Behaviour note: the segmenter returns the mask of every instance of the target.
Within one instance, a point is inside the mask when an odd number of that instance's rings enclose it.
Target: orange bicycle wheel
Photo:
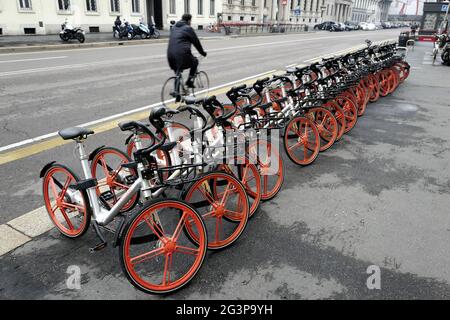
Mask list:
[[[119,247],[119,253],[122,270],[132,285],[141,290],[148,293],[161,294],[172,292],[181,288],[191,281],[200,269],[203,263],[207,249],[207,236],[205,226],[198,212],[185,202],[175,199],[153,200],[143,209],[132,217],[124,228],[122,240]],[[192,242],[183,231],[188,226],[196,238],[196,242]]]
[[[320,136],[319,131],[313,121],[306,117],[302,116],[298,116],[290,120],[285,129],[284,138],[284,147],[289,158],[296,164],[304,166],[311,164],[318,156],[320,149]]]
[[[75,189],[74,185],[81,180],[68,168],[62,165],[56,164],[52,164],[43,177],[43,193],[45,205],[50,218],[60,233],[69,238],[76,238],[82,236],[87,230],[90,224],[91,216],[89,208],[89,202],[86,193]]]

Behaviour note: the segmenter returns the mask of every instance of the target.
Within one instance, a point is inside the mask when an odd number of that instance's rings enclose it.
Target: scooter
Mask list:
[[[124,22],[124,24],[123,25],[119,27],[117,26],[113,26],[113,37],[121,40],[123,38],[132,39],[133,37],[134,30],[133,29],[128,22]]]
[[[160,37],[160,33],[158,29],[156,29],[156,25],[155,24],[151,24],[150,26],[149,24],[150,36],[151,37],[155,39],[158,39]]]
[[[141,22],[137,25],[132,24],[133,32],[133,38],[136,36],[140,36],[141,39],[146,39],[150,37],[150,30],[147,25]]]
[[[450,66],[450,38],[447,34],[445,44],[442,50],[441,59],[443,64],[449,66]]]
[[[85,32],[80,28],[76,28],[74,27],[66,21],[65,23],[61,25],[61,27],[62,31],[58,34],[63,41],[67,42],[74,39],[78,40],[81,44],[85,42]]]
[[[432,51],[433,57],[433,66],[439,53],[444,47],[446,45],[447,39],[447,35],[445,34],[436,34],[435,37],[433,52]]]

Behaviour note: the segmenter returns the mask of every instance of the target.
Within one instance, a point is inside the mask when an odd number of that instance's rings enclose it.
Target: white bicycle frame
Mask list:
[[[119,214],[122,207],[140,190],[142,195],[146,199],[152,199],[157,197],[162,194],[165,188],[161,188],[153,192],[151,190],[152,186],[150,182],[142,177],[142,173],[145,169],[143,164],[139,162],[137,165],[137,171],[138,177],[129,188],[121,197],[118,202],[113,205],[109,210],[100,205],[100,200],[95,187],[88,188],[86,191],[88,196],[90,206],[93,218],[99,225],[104,226],[108,224]],[[82,167],[84,178],[88,180],[93,178],[88,158],[89,158],[82,140],[77,140],[76,148],[79,155],[79,159]],[[70,198],[78,204],[82,204],[82,199],[77,197],[77,193],[69,189],[67,191]],[[134,138],[135,145],[137,150],[140,150],[144,148],[138,134]],[[170,179],[174,178],[172,174],[169,178]]]

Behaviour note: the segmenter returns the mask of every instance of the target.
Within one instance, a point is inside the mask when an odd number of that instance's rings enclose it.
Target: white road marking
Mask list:
[[[154,104],[137,108],[124,112],[116,114],[79,125],[77,126],[84,127],[88,127],[93,125],[111,120],[142,111],[152,108],[156,106],[161,105],[161,103],[154,103]],[[1,152],[32,143],[33,143],[57,136],[58,132],[52,132],[34,138],[28,139],[11,144],[1,147],[0,148],[0,152]],[[258,74],[237,80],[220,85],[209,89],[211,91],[219,89],[225,87],[234,85],[234,84],[262,76],[266,74],[275,72],[277,70],[270,70],[270,71]],[[199,94],[205,92],[204,90],[197,93]],[[169,100],[165,103],[170,102]]]
[[[4,60],[0,61],[0,64],[5,63],[9,63],[26,62],[34,61],[49,60],[64,59],[68,57],[66,56],[60,56],[56,57],[48,57],[38,58],[28,59],[10,60]]]
[[[22,245],[31,240],[32,239],[7,225],[0,225],[0,256],[1,256]]]

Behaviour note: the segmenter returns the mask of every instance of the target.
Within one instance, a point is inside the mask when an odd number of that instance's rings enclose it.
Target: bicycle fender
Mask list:
[[[131,134],[126,138],[125,143],[125,145],[128,145],[134,135],[135,134]]]
[[[43,178],[44,177],[46,173],[53,164],[57,162],[55,161],[54,161],[47,163],[41,170],[39,176],[41,178]]]
[[[118,246],[122,242],[122,238],[123,232],[127,222],[127,218],[125,217],[123,217],[117,227],[116,231],[114,235],[114,239],[112,245],[114,248]]]
[[[88,158],[89,161],[92,161],[98,152],[99,152],[104,148],[105,148],[104,144],[103,146],[101,146],[97,148],[91,152]]]

